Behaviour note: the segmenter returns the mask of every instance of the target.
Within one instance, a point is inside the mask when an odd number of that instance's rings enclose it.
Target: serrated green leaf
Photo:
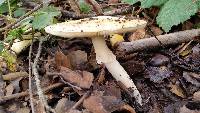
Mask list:
[[[38,11],[34,16],[32,24],[34,29],[39,29],[39,30],[51,24],[53,24],[54,17],[60,15],[61,12],[56,8],[52,6],[47,6],[49,7],[46,7]]]
[[[164,3],[168,1],[169,0],[140,0],[141,4],[141,7],[144,8],[149,8],[153,6],[160,6],[164,4]]]
[[[165,32],[168,32],[171,28],[173,25],[177,25],[187,20],[198,11],[198,7],[196,3],[191,0],[169,0],[169,1],[165,3],[163,7],[161,9],[157,17],[157,24],[165,30]]]
[[[45,14],[36,15],[32,23],[34,29],[41,29],[47,26],[48,25],[52,24],[53,22],[53,17],[47,13],[43,13]]]
[[[134,4],[140,0],[122,0],[123,3],[127,3],[131,5]]]
[[[85,13],[89,13],[91,11],[91,7],[83,0],[79,0],[78,2],[80,9],[81,12]]]

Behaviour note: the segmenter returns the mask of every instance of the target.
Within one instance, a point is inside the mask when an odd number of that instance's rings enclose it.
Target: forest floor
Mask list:
[[[63,113],[67,112],[72,113],[133,113],[200,113],[200,44],[199,37],[190,37],[193,39],[184,43],[169,45],[162,45],[162,42],[155,48],[148,47],[144,49],[128,52],[118,50],[124,43],[139,40],[146,38],[155,38],[166,34],[156,23],[155,19],[157,14],[160,9],[155,7],[145,9],[141,9],[139,4],[132,6],[128,4],[121,3],[117,0],[106,0],[98,2],[98,6],[99,4],[105,13],[109,9],[111,14],[107,13],[108,15],[133,17],[133,12],[141,19],[148,21],[148,25],[143,29],[139,29],[131,33],[120,34],[124,37],[124,42],[115,43],[115,45],[111,46],[109,38],[113,36],[106,37],[107,44],[116,56],[118,60],[133,80],[142,97],[142,106],[137,103],[126,87],[121,83],[116,81],[108,71],[104,65],[97,65],[94,49],[91,40],[86,38],[82,39],[76,38],[72,39],[54,38],[57,36],[50,36],[44,41],[34,41],[30,51],[29,46],[17,55],[16,62],[11,65],[2,57],[0,61],[1,70],[0,87],[0,113],[27,113],[35,111],[35,113],[54,112],[59,113]],[[94,7],[90,14],[77,14],[76,7],[72,7],[67,1],[55,0],[50,5],[62,8],[62,15],[56,18],[60,22],[69,19],[78,19],[98,15],[99,9]],[[196,23],[200,22],[200,18],[197,15],[179,25],[172,28],[168,34],[192,29]],[[37,5],[37,2],[30,2],[26,1],[22,7],[32,9],[31,5]],[[0,25],[2,28],[7,25],[3,17],[0,17]],[[38,34],[42,36],[48,35],[42,31],[37,30],[30,34]],[[32,93],[30,97],[29,89],[31,79]],[[35,75],[39,75],[39,80],[37,80]],[[6,35],[2,32],[0,37]],[[31,59],[29,56],[31,51]],[[30,68],[33,71],[30,73]],[[39,56],[37,60],[37,54]]]

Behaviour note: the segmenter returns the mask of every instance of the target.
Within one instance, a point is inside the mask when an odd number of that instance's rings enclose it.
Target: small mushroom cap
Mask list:
[[[143,20],[137,19],[127,19],[123,17],[102,16],[101,16],[97,16],[97,17],[86,18],[78,20],[72,20],[61,23],[59,23],[52,25],[46,27],[45,30],[47,33],[58,36],[63,37],[69,38],[80,37],[93,37],[107,35],[115,33],[120,33],[131,32],[139,28],[143,28],[145,27],[147,22]]]

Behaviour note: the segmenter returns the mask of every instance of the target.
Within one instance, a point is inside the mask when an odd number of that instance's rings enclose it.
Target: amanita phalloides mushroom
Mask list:
[[[138,103],[142,106],[142,100],[141,96],[134,83],[124,69],[116,59],[116,56],[110,50],[107,46],[104,37],[111,34],[118,33],[122,33],[135,31],[136,29],[143,28],[146,26],[146,21],[137,19],[127,19],[123,17],[102,16],[96,16],[98,17],[86,18],[78,20],[70,20],[65,22],[52,25],[46,27],[45,30],[47,33],[58,36],[68,38],[81,38],[88,37],[92,39],[92,42],[95,50],[97,63],[99,64],[104,63],[106,67],[108,70],[117,81],[119,81],[131,91],[132,91],[133,95]]]

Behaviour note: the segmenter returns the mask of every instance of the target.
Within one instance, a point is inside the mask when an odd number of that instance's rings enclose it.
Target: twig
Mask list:
[[[23,77],[27,77],[28,75],[28,73],[26,72],[13,72],[15,73],[11,73],[4,75],[2,75],[3,80],[8,80],[8,81],[17,79],[18,78]]]
[[[76,1],[74,0],[68,0],[69,5],[70,5],[72,10],[74,11],[76,15],[80,15],[81,13],[80,9]]]
[[[65,18],[69,18],[78,19],[82,18],[91,17],[98,16],[95,14],[82,14],[78,15],[73,12],[68,11],[64,10],[61,10],[62,16]],[[123,14],[127,14],[131,12],[132,10],[132,6],[130,6],[126,7],[124,9],[124,7],[120,9],[113,10],[105,12],[104,13],[103,15],[110,16],[119,15]]]
[[[63,83],[68,85],[72,87],[73,88],[77,89],[78,90],[83,90],[81,88],[70,83],[64,80],[62,76],[62,73],[58,73],[54,72],[55,73],[47,72],[46,75],[51,76],[56,75],[60,77],[60,79]]]
[[[195,37],[200,35],[200,29],[194,29],[190,30],[187,30],[173,33],[157,36],[158,40],[161,42],[163,46],[166,46],[178,44],[190,41],[191,40]],[[161,46],[160,44],[155,37],[150,37],[152,38],[148,38],[137,40],[138,41],[128,42],[124,42],[120,43],[117,49],[120,52],[124,52],[129,53],[131,52],[142,51],[144,50],[157,48]]]
[[[70,111],[77,108],[84,100],[84,99],[88,97],[90,93],[90,91],[87,91],[79,100],[79,101],[74,104],[68,111]]]
[[[32,82],[31,77],[32,73],[31,68],[31,60],[32,48],[34,35],[34,31],[32,29],[32,42],[30,46],[29,55],[29,92],[30,102],[32,113],[35,113],[34,104],[33,103],[33,99],[32,86]]]
[[[20,93],[17,93],[10,95],[0,97],[0,104],[1,104],[9,100],[16,99],[22,97],[28,96],[29,94],[28,90]],[[44,93],[46,93],[50,91],[51,90],[64,85],[63,83],[56,83],[52,85],[47,87],[48,88],[44,88]],[[37,95],[37,93],[32,94],[35,95]]]
[[[39,74],[37,68],[37,64],[39,60],[40,54],[41,54],[42,44],[44,40],[45,39],[49,37],[49,35],[47,35],[47,37],[43,39],[40,40],[37,54],[32,67],[33,73],[35,76],[36,85],[37,89],[37,93],[39,97],[39,99],[41,103],[42,104],[43,104],[46,109],[50,111],[54,112],[56,111],[52,109],[47,103],[47,101],[44,96],[43,91],[41,87],[40,81],[39,78]]]
[[[98,14],[96,15],[102,15],[103,13],[101,6],[94,0],[84,0],[91,5],[96,13]]]
[[[13,27],[14,28],[16,28],[14,25],[20,22],[24,19],[30,15],[34,12],[41,8],[43,5],[44,4],[41,4],[39,5],[32,10],[27,13],[26,14],[22,16],[13,23],[12,23],[8,25],[3,28],[0,29],[0,32],[4,31]]]

